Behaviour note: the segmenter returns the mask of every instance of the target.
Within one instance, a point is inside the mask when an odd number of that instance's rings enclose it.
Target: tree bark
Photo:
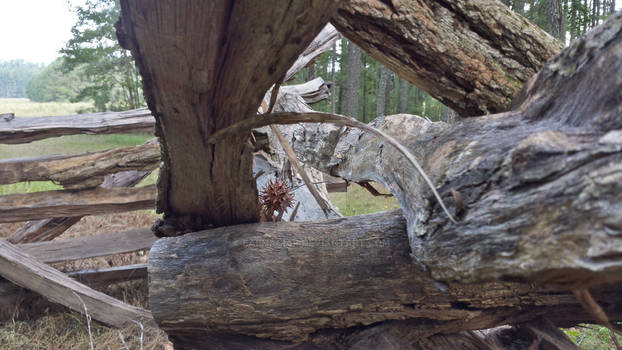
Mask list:
[[[404,233],[406,224],[399,210],[314,223],[265,223],[226,227],[158,240],[150,251],[150,303],[152,312],[160,327],[173,337],[186,335],[243,334],[257,337],[298,342],[313,342],[318,334],[329,329],[341,329],[366,326],[390,320],[384,329],[402,320],[411,327],[410,334],[415,339],[428,337],[437,333],[449,333],[528,321],[544,315],[557,326],[569,326],[575,323],[596,321],[583,310],[571,292],[556,288],[511,282],[452,283],[444,284],[434,281],[420,265],[413,264],[408,239]],[[622,316],[616,308],[622,301],[619,283],[593,291],[599,301],[606,305],[609,318],[619,320]]]
[[[388,70],[385,65],[380,65],[380,76],[376,88],[376,117],[380,117],[385,115],[386,90],[388,82],[389,74]]]
[[[373,124],[402,142],[415,154],[452,211],[460,220],[457,225],[451,225],[415,170],[405,166],[402,156],[378,139],[357,130],[346,130],[335,143],[319,143],[313,137],[299,138],[294,146],[303,162],[351,181],[379,180],[399,198],[406,218],[414,257],[429,268],[434,278],[445,280],[475,281],[484,279],[525,278],[572,287],[603,283],[616,277],[619,272],[620,222],[622,213],[619,187],[620,128],[619,109],[622,102],[622,86],[617,74],[622,60],[622,15],[617,14],[606,23],[575,42],[531,80],[517,98],[512,112],[465,120],[452,126],[405,115],[389,117],[377,121]],[[322,130],[306,130],[302,135],[322,135]]]
[[[519,92],[522,86],[547,60],[560,51],[563,45],[534,24],[510,10],[498,1],[488,0],[483,1],[467,0],[450,1],[414,0],[401,1],[397,7],[390,2],[378,0],[354,0],[345,2],[331,21],[343,35],[358,45],[370,55],[413,84],[425,90],[435,98],[453,109],[462,117],[475,116],[506,111],[515,95]]]
[[[187,0],[182,2],[169,0],[154,4],[150,1],[121,1],[121,18],[117,25],[117,35],[122,46],[131,50],[143,78],[146,100],[156,119],[156,131],[162,145],[163,161],[158,182],[157,211],[163,213],[170,225],[183,230],[259,221],[258,194],[252,172],[252,151],[247,142],[249,134],[240,136],[215,145],[207,145],[203,141],[215,131],[254,114],[268,88],[280,79],[284,79],[288,69],[324,26],[338,3],[325,0],[310,0],[293,3],[287,8],[276,1],[261,2],[224,0],[205,2]],[[302,23],[296,18],[307,18]],[[175,23],[187,23],[181,27]]]
[[[408,113],[408,109],[409,95],[410,86],[407,80],[403,79],[400,79],[400,113]]]

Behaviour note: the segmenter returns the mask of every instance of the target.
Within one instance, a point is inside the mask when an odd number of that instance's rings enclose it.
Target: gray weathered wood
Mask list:
[[[132,265],[127,265],[118,267],[95,269],[91,269],[68,272],[67,275],[80,283],[91,285],[103,285],[113,283],[147,278],[147,264],[134,264]]]
[[[90,258],[94,257],[124,253],[142,250],[149,250],[156,239],[149,228],[143,228],[116,233],[101,235],[79,237],[71,239],[32,243],[17,244],[17,247],[26,253],[33,256],[42,262],[49,263]]]
[[[563,289],[508,282],[496,282],[472,284],[438,284],[421,268],[412,262],[405,221],[399,211],[381,213],[316,222],[298,223],[262,223],[226,227],[158,240],[151,249],[149,262],[150,284],[150,307],[158,325],[170,334],[205,331],[210,333],[239,334],[294,341],[312,340],[318,331],[374,324],[384,321],[411,319],[412,336],[426,337],[439,332],[447,333],[498,326],[498,322],[509,323],[524,322],[544,314],[558,326],[594,320],[589,314],[583,311],[571,292]],[[622,293],[619,284],[605,286],[595,293],[599,301],[617,306],[622,300]],[[622,315],[612,306],[607,311],[610,319],[621,319]]]
[[[61,272],[45,264],[38,261],[4,240],[0,240],[0,275],[12,282],[20,286],[40,294],[51,301],[65,306],[77,312],[83,313],[85,304],[89,314],[94,320],[116,327],[131,325],[134,321],[141,322],[146,325],[152,325],[153,319],[149,311],[126,304],[116,299],[94,290],[82,284],[75,281]]]
[[[5,195],[0,197],[0,222],[15,222],[54,217],[77,216],[111,213],[154,208],[156,192],[154,185],[137,188],[97,188],[75,192],[69,191],[50,191],[22,194]]]
[[[28,222],[10,236],[7,240],[12,243],[21,243],[36,242],[50,240],[60,235],[80,220],[81,216],[74,216],[70,217],[58,217],[47,219],[37,220]],[[131,187],[137,184],[151,173],[148,171],[126,171],[106,176],[100,187],[104,188],[123,187]]]
[[[99,152],[67,156],[61,156],[57,155],[33,158],[10,159],[0,160],[0,184],[8,184],[26,181],[51,181],[63,185],[65,189],[81,189],[95,187],[102,184],[106,175],[123,171],[135,170],[142,171],[150,171],[156,168],[160,162],[159,146],[155,139],[139,146],[122,148]]]
[[[352,181],[372,180],[381,182],[397,196],[404,210],[414,259],[428,267],[433,277],[442,280],[478,281],[503,278],[526,279],[575,287],[596,285],[620,279],[622,275],[622,224],[622,191],[620,178],[622,153],[622,125],[619,118],[622,101],[622,84],[618,72],[622,67],[622,15],[616,15],[582,39],[575,42],[552,61],[530,82],[516,104],[516,109],[507,113],[468,119],[453,125],[434,123],[415,116],[399,115],[378,119],[373,124],[405,144],[419,159],[459,221],[457,225],[449,223],[415,171],[383,141],[357,130],[347,130],[330,142],[321,139],[334,129],[304,128],[294,145],[301,159],[310,165]]]
[[[456,0],[452,1],[408,0],[398,2],[377,0],[345,0],[331,21],[344,36],[351,40],[373,57],[413,84],[423,89],[462,116],[475,116],[506,111],[515,95],[519,92],[523,84],[549,59],[561,50],[562,44],[536,25],[512,11],[498,0]]]
[[[153,133],[154,120],[148,109],[139,109],[121,112],[110,112],[65,116],[35,117],[17,117],[11,120],[0,120],[0,143],[11,144],[25,143],[46,138],[66,135],[83,134],[102,134],[138,132]]]

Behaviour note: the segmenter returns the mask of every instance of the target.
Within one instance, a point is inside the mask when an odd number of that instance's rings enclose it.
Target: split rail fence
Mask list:
[[[22,227],[0,242],[0,275],[7,280],[0,281],[0,307],[5,315],[26,299],[23,295],[39,296],[80,312],[86,307],[94,319],[119,327],[131,321],[153,323],[149,311],[130,306],[88,287],[147,277],[147,265],[143,264],[63,273],[46,264],[83,259],[150,249],[156,238],[149,228],[138,229],[102,235],[80,237],[68,240],[54,240],[84,216],[116,213],[155,208],[156,185],[134,187],[160,165],[160,150],[155,138],[141,145],[76,155],[60,155],[0,160],[0,186],[27,181],[50,181],[63,186],[63,190],[13,194],[0,196],[0,223],[26,222]],[[15,118],[12,114],[3,114],[0,120],[0,144],[19,144],[59,136],[80,134],[153,133],[155,121],[148,108],[122,112],[112,112],[67,116]],[[329,179],[328,191],[346,191],[347,184]]]

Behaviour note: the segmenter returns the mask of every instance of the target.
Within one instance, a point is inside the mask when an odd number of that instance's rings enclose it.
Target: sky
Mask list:
[[[16,59],[22,59],[29,62],[49,64],[59,56],[58,52],[71,36],[70,29],[76,20],[75,16],[71,11],[70,4],[83,4],[85,0],[0,0],[0,61]],[[622,5],[619,1],[617,8],[621,9]]]
[[[68,0],[0,0],[0,61],[16,59],[22,59],[29,62],[48,64],[59,56],[58,52],[71,36],[71,28],[77,19],[71,11]],[[72,5],[82,1],[71,0]]]

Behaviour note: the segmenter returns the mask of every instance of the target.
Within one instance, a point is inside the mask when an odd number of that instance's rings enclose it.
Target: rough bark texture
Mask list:
[[[158,166],[160,158],[159,147],[156,140],[151,140],[143,145],[85,154],[69,156],[48,156],[44,157],[0,160],[0,184],[7,184],[25,181],[51,181],[62,185],[66,189],[84,189],[98,186],[102,184],[106,175],[123,171],[135,170],[144,171],[151,171]]]
[[[150,209],[154,208],[155,190],[155,185],[136,188],[112,188],[108,189],[98,188],[75,192],[67,191],[50,191],[22,194],[13,194],[0,197],[0,222],[15,222],[54,217],[79,216],[120,212],[143,209]]]
[[[149,109],[138,109],[124,112],[110,112],[65,116],[41,117],[18,117],[8,120],[0,120],[0,143],[11,144],[27,143],[33,141],[58,136],[78,134],[105,134],[138,132],[153,133],[154,122]]]
[[[75,281],[61,272],[49,266],[22,252],[17,248],[4,240],[0,240],[0,275],[15,284],[43,295],[51,301],[65,306],[82,314],[86,305],[89,315],[95,320],[116,327],[131,325],[133,321],[151,325],[153,321],[151,315],[148,311],[124,303],[116,299],[94,290]]]
[[[419,0],[390,1],[374,0],[345,1],[331,21],[343,35],[358,45],[370,55],[413,84],[423,89],[462,116],[474,116],[505,111],[522,86],[544,63],[561,49],[562,45],[540,28],[495,0],[467,0],[445,1]]]
[[[258,221],[259,215],[256,186],[252,174],[252,151],[247,142],[249,134],[230,139],[216,145],[208,145],[204,141],[213,132],[254,114],[269,87],[283,77],[299,55],[326,24],[338,2],[325,0],[308,0],[289,3],[287,7],[278,1],[246,1],[236,2],[229,0],[209,1],[161,1],[156,3],[145,1],[121,1],[122,14],[117,26],[117,32],[121,45],[131,50],[143,78],[146,100],[157,121],[156,130],[162,146],[163,162],[158,183],[157,209],[173,227],[188,229]]]
[[[406,219],[414,258],[428,267],[433,277],[443,280],[471,281],[504,278],[528,279],[577,287],[620,279],[622,243],[622,201],[620,184],[622,139],[620,116],[622,109],[622,79],[618,73],[622,59],[622,15],[617,15],[584,38],[575,42],[531,80],[517,100],[514,112],[468,119],[451,126],[444,123],[432,123],[414,116],[399,115],[377,120],[375,125],[401,141],[414,152],[444,197],[445,202],[460,220],[457,225],[451,225],[419,177],[394,150],[375,138],[355,130],[346,130],[337,143],[320,142],[323,134],[333,133],[333,128],[306,130],[294,145],[304,161],[320,169],[353,181],[373,180],[382,182],[400,199]]]
[[[346,112],[345,114],[351,117],[357,118],[358,114],[358,101],[360,85],[361,55],[360,48],[351,42],[348,45],[348,66],[346,89],[347,96],[346,97]]]
[[[258,224],[218,229],[157,241],[151,256],[151,306],[158,323],[183,344],[193,344],[192,336],[204,331],[208,340],[215,332],[226,333],[300,341],[303,348],[321,344],[344,344],[350,335],[358,333],[366,346],[426,338],[438,347],[448,343],[448,337],[428,338],[435,333],[450,333],[529,321],[544,315],[557,326],[569,326],[576,322],[595,321],[568,290],[589,288],[612,322],[620,319],[620,282],[622,274],[622,187],[622,77],[617,73],[622,67],[622,14],[617,15],[557,56],[528,83],[509,113],[466,119],[454,125],[430,122],[416,116],[398,115],[378,120],[373,124],[401,141],[418,157],[459,222],[452,225],[415,171],[386,143],[358,130],[312,125],[303,126],[293,141],[303,159],[317,168],[354,181],[373,180],[384,183],[400,200],[407,227],[396,212],[317,223]],[[239,342],[258,345],[249,338],[237,338]],[[555,342],[553,332],[540,337]],[[540,327],[529,328],[536,336]],[[283,343],[267,343],[276,348]]]
[[[502,323],[518,323],[544,315],[557,325],[570,325],[576,322],[593,321],[581,308],[571,292],[557,289],[517,283],[439,284],[412,261],[404,220],[398,210],[364,216],[309,223],[266,223],[226,227],[156,241],[150,253],[150,303],[153,315],[161,328],[174,335],[202,331],[206,333],[243,334],[292,341],[312,340],[320,329],[343,328],[375,324],[382,321],[411,319],[411,336],[426,337],[439,332],[449,333],[472,329],[490,328]],[[619,285],[609,285],[596,297],[604,304],[611,320],[622,317],[616,309],[622,301]],[[181,255],[184,259],[171,259]]]

